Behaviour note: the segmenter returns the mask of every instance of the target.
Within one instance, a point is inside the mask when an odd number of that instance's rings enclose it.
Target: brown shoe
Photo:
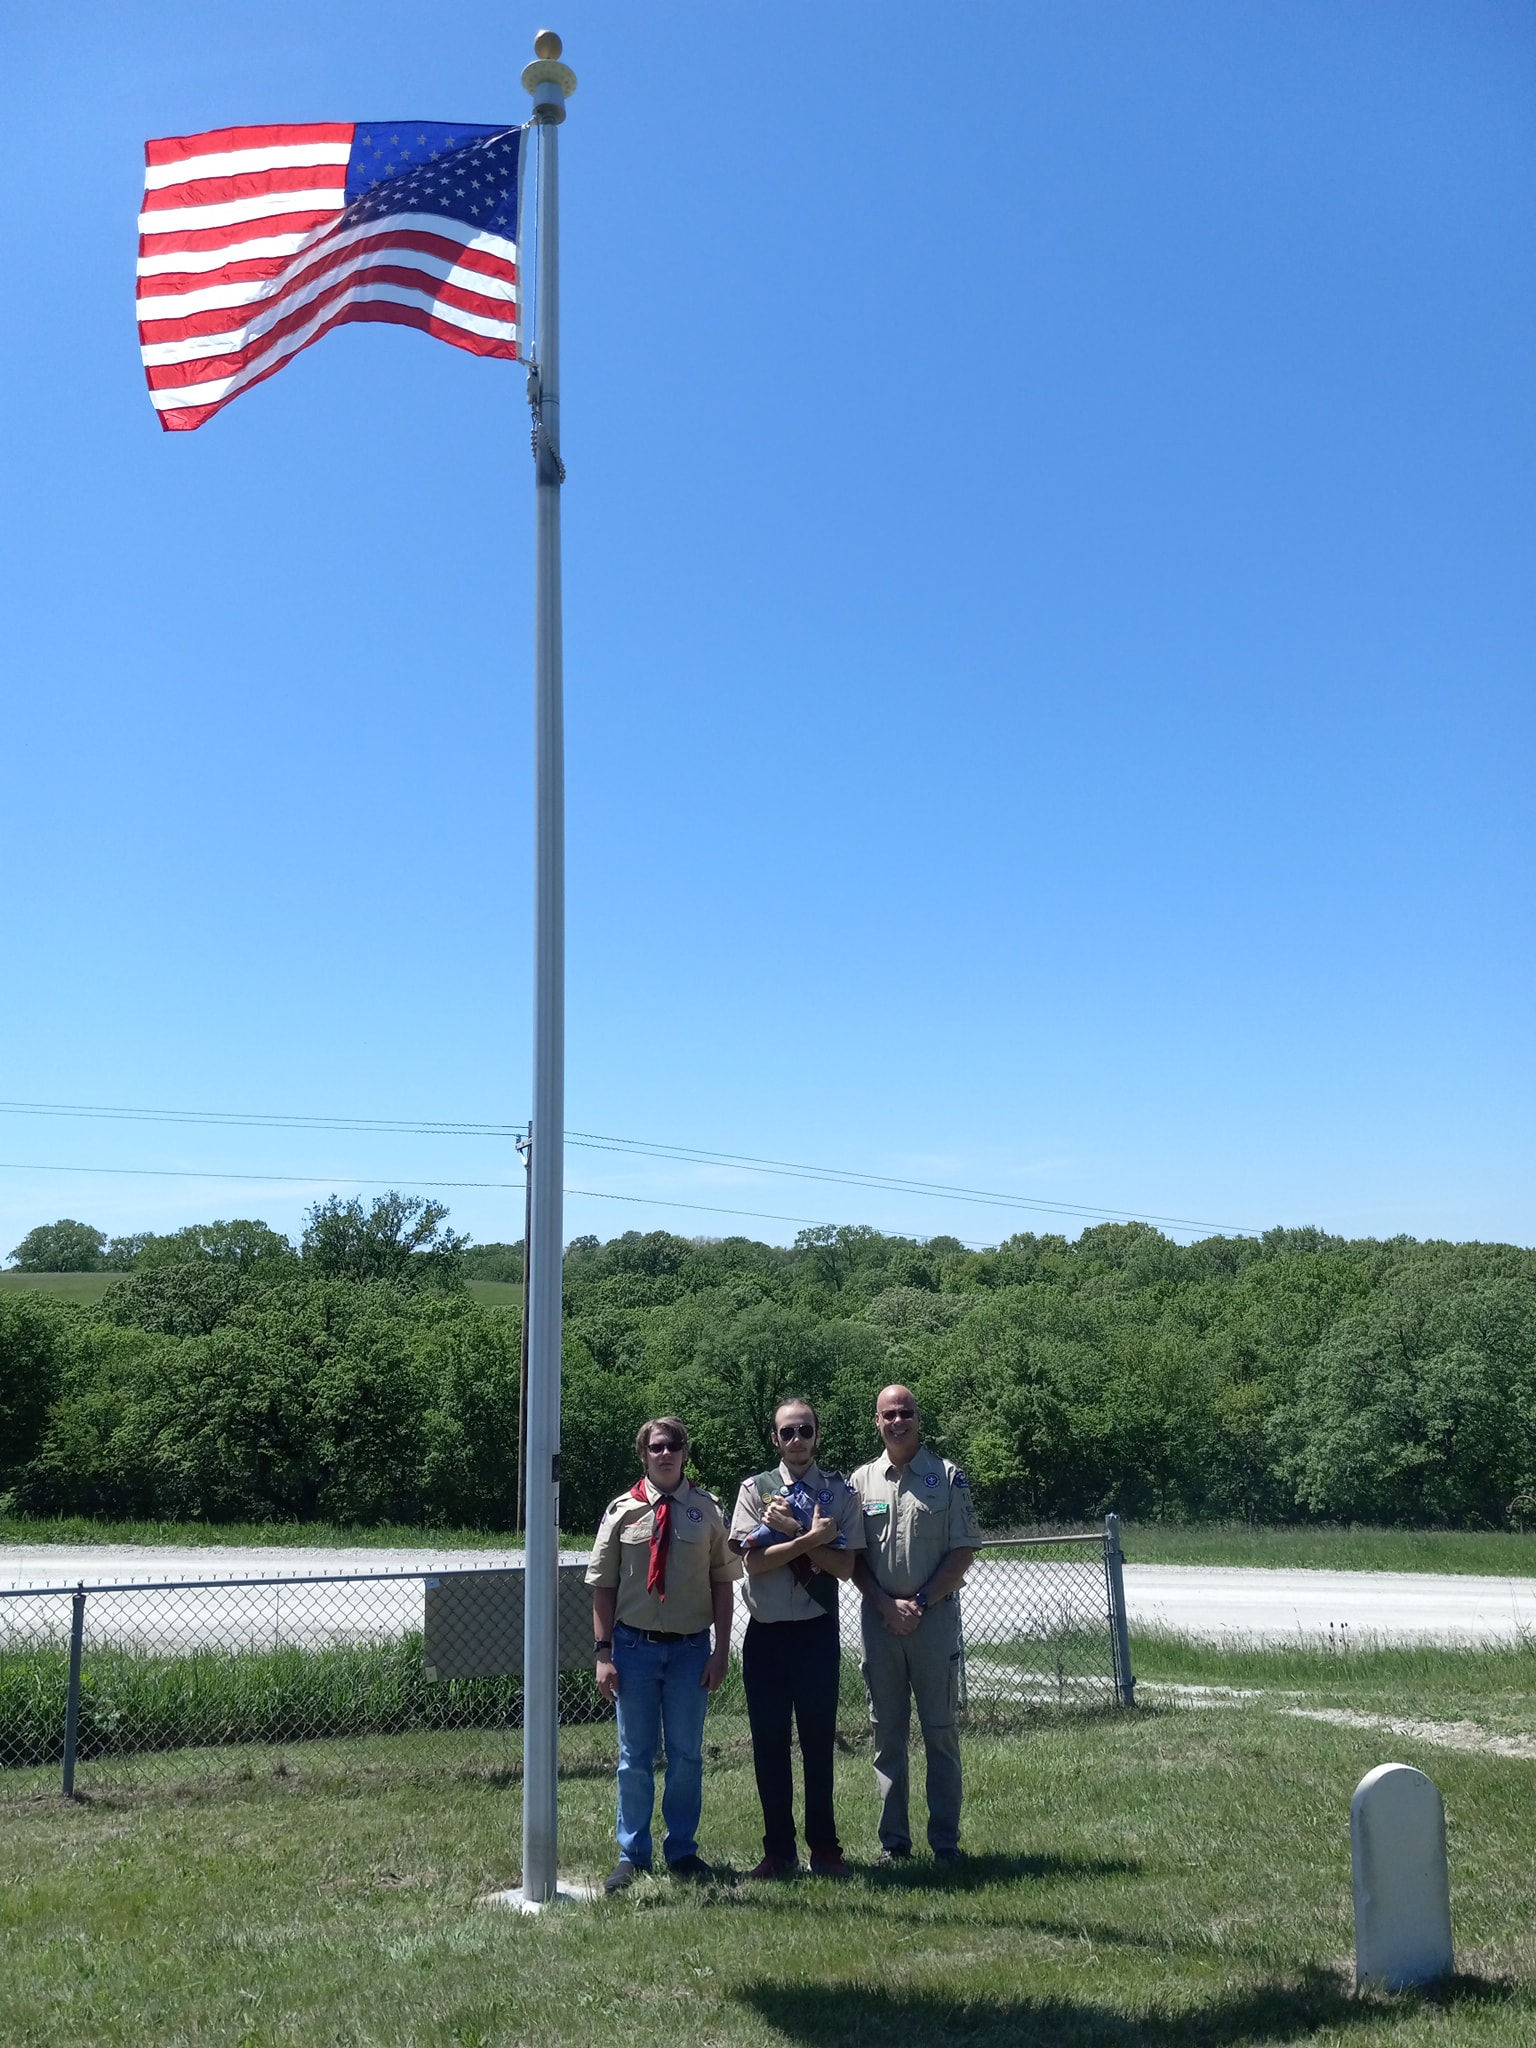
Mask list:
[[[811,1875],[841,1880],[851,1878],[854,1873],[839,1851],[825,1852],[812,1852],[810,1860]]]
[[[797,1858],[765,1855],[759,1863],[747,1873],[748,1880],[781,1880],[800,1876],[801,1869]]]

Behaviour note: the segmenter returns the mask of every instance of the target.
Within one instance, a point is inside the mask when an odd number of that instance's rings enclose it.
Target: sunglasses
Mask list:
[[[660,1457],[681,1453],[684,1448],[682,1444],[671,1440],[665,1441],[652,1441],[647,1447],[648,1455]]]
[[[777,1433],[780,1440],[786,1442],[800,1439],[813,1442],[817,1433],[817,1426],[814,1422],[780,1426]]]
[[[887,1408],[881,1411],[880,1420],[885,1421],[895,1421],[913,1419],[916,1413],[915,1408],[908,1406]]]

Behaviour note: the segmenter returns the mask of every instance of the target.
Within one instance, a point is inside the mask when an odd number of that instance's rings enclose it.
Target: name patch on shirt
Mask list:
[[[889,1502],[877,1502],[875,1503],[865,1503],[864,1510],[865,1515],[876,1515],[889,1516]]]

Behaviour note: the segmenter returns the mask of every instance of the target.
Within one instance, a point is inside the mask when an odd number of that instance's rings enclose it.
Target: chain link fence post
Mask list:
[[[1133,1707],[1135,1681],[1131,1667],[1119,1516],[1111,1512],[1105,1519],[1105,1541],[1106,1569],[1115,1654],[1117,1700],[1122,1706]]]
[[[86,1594],[82,1584],[73,1594],[63,1753],[62,1792],[66,1800],[74,1797],[76,1758],[79,1716],[81,1671]]]

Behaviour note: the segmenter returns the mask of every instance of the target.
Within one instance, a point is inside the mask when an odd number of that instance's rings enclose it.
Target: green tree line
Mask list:
[[[1339,1520],[1455,1527],[1505,1527],[1536,1502],[1536,1251],[1506,1245],[1347,1240],[1306,1228],[1182,1245],[1138,1223],[1098,1225],[1076,1239],[1024,1233],[989,1251],[850,1228],[806,1230],[792,1247],[651,1233],[574,1240],[564,1263],[563,1523],[580,1529],[632,1475],[632,1435],[646,1415],[676,1411],[688,1420],[701,1479],[726,1495],[765,1459],[765,1425],[782,1395],[804,1393],[822,1409],[829,1462],[847,1469],[870,1454],[873,1394],[894,1377],[917,1388],[935,1441],[966,1466],[985,1522],[996,1528],[1092,1518],[1111,1508],[1141,1519]],[[469,1247],[436,1205],[390,1195],[368,1208],[335,1199],[314,1209],[299,1247],[257,1222],[213,1223],[144,1242],[94,1308],[19,1291],[0,1293],[0,1492],[14,1511],[144,1517],[512,1526],[520,1325],[515,1309],[481,1307],[464,1289],[467,1272],[517,1277],[521,1247]]]

